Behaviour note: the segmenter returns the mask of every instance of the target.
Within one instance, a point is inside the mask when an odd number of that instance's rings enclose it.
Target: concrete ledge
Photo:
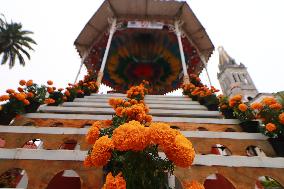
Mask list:
[[[194,160],[193,165],[209,166],[214,166],[237,167],[250,167],[273,168],[284,168],[284,158],[279,158],[261,157],[257,156],[253,157],[239,156],[230,156],[208,155],[196,155]],[[70,150],[59,150],[25,149],[19,148],[17,149],[0,149],[0,159],[31,160],[52,160],[56,161],[60,160],[65,161],[83,161],[88,151]],[[161,157],[165,157],[165,153],[159,153]]]
[[[113,115],[115,111],[111,108],[100,108],[80,107],[74,107],[54,106],[40,106],[38,110],[39,111],[49,113],[68,113],[75,114],[73,113],[84,114],[100,114]],[[152,115],[163,116],[167,116],[171,117],[175,116],[188,117],[221,117],[221,114],[217,111],[194,110],[175,110],[155,109],[150,109],[149,113]]]
[[[79,128],[61,127],[57,127],[56,129],[53,127],[45,127],[25,126],[0,126],[0,133],[23,133],[48,134],[73,134],[84,135],[88,132],[88,128]],[[240,140],[244,139],[249,140],[267,140],[267,137],[259,133],[255,133],[235,132],[223,132],[201,131],[181,131],[181,132],[185,137],[190,138],[219,138],[236,139]]]
[[[155,95],[146,95],[145,98],[145,100],[170,100],[168,101],[175,100],[185,100],[192,101],[190,100],[192,99],[187,96],[171,96]],[[126,95],[117,95],[119,96],[113,95],[99,95],[93,96],[93,95],[91,96],[86,96],[83,98],[88,99],[102,99],[119,98],[126,98]]]
[[[190,105],[200,105],[199,102],[195,101],[187,100],[189,99],[181,100],[175,100],[153,99],[146,99],[145,102],[147,105],[152,104],[171,104]],[[76,98],[75,97],[74,102],[93,102],[108,103],[109,98]]]
[[[150,109],[166,109],[183,110],[207,110],[207,108],[205,106],[197,104],[184,105],[174,104],[148,104]],[[62,106],[67,107],[92,107],[101,108],[101,107],[105,108],[109,108],[111,106],[106,102],[66,102],[62,104]]]
[[[15,159],[42,160],[54,160],[59,161],[57,160],[72,161],[83,161],[87,152],[88,151],[70,150],[52,150],[32,149],[28,149],[19,148],[15,149],[0,149],[0,159]]]
[[[37,119],[64,119],[85,120],[105,120],[112,119],[112,115],[100,115],[80,114],[66,114],[46,113],[29,113],[24,115],[24,117],[28,118]],[[207,118],[194,118],[174,117],[161,117],[153,116],[153,121],[158,122],[167,122],[169,123],[174,122],[193,123],[220,124],[226,124],[235,125],[239,124],[239,121],[235,119],[227,119]]]

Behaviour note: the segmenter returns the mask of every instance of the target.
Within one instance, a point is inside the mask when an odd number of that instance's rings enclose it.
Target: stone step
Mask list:
[[[284,168],[284,158],[276,157],[278,158],[264,157],[256,156],[252,157],[242,156],[232,156],[210,155],[202,155],[196,154],[194,160],[193,165],[204,166],[214,166],[237,167],[248,167],[269,168],[273,168],[280,169]],[[75,150],[60,150],[28,149],[20,148],[14,149],[10,149],[0,148],[0,158],[2,161],[7,160],[35,160],[64,161],[84,161],[87,151]],[[159,152],[160,157],[164,158],[166,157],[163,152]]]
[[[178,105],[176,104],[183,105],[200,105],[199,102],[195,101],[187,100],[189,99],[179,100],[158,100],[160,99],[154,100],[155,99],[148,100],[149,99],[145,100],[145,102],[147,105],[154,104],[167,104]],[[107,98],[76,98],[75,97],[74,102],[99,102],[108,103],[109,99]]]
[[[0,133],[18,133],[25,134],[25,133],[29,134],[33,133],[34,134],[55,134],[59,135],[64,134],[64,135],[68,134],[73,135],[77,134],[80,135],[86,135],[89,129],[90,128],[75,128],[61,127],[57,127],[55,130],[54,127],[50,127],[28,126],[8,126],[0,125]],[[180,131],[185,137],[190,138],[216,138],[220,139],[223,138],[228,139],[249,140],[267,140],[268,137],[265,136],[259,133],[234,132],[222,132],[202,131]]]
[[[192,100],[187,96],[173,96],[157,95],[146,95],[145,98],[145,100],[170,100],[168,101],[173,100]],[[121,95],[115,96],[117,95],[110,95],[98,94],[96,95],[86,96],[83,98],[94,99],[100,99],[98,98],[102,99],[117,98],[126,98],[126,95]]]
[[[79,107],[74,107],[54,106],[48,106],[44,105],[39,107],[38,111],[42,112],[51,113],[64,113],[77,114],[75,113],[82,114],[100,114],[113,115],[115,111],[111,108],[99,108]],[[149,114],[164,117],[164,116],[171,117],[196,117],[201,118],[208,117],[219,118],[223,116],[217,111],[213,111],[195,110],[175,110],[155,109],[150,109]]]
[[[182,110],[207,110],[207,108],[205,106],[193,104],[189,105],[173,104],[149,104],[149,108],[152,109],[165,109]],[[66,102],[62,104],[62,106],[69,107],[91,107],[102,108],[100,107],[106,108],[111,106],[106,102]]]
[[[76,120],[107,120],[112,119],[112,115],[104,115],[100,114],[100,115],[80,114],[67,114],[61,113],[63,114],[51,113],[28,113],[22,116],[32,119],[55,119]],[[191,123],[210,124],[231,125],[238,125],[239,121],[236,119],[229,119],[209,118],[195,118],[175,117],[163,117],[153,116],[153,122],[157,122],[178,123],[176,122],[185,123]]]

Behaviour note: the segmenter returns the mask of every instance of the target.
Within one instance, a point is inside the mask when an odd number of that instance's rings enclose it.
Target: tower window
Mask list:
[[[233,75],[234,81],[237,82],[237,79],[234,73]]]

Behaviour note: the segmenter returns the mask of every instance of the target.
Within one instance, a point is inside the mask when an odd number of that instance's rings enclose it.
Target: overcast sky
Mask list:
[[[206,30],[216,48],[222,44],[225,49],[238,63],[241,62],[247,66],[250,74],[259,92],[275,92],[284,90],[284,81],[283,77],[284,69],[283,53],[284,47],[284,26],[283,22],[284,14],[284,0],[213,0],[190,0],[188,3]],[[41,84],[50,79],[54,81],[56,86],[61,87],[65,87],[68,82],[73,82],[80,66],[80,59],[78,54],[73,45],[74,41],[87,22],[104,0],[86,0],[82,1],[76,0],[0,0],[0,13],[4,14],[8,20],[12,20],[23,24],[23,28],[34,32],[33,37],[39,45],[34,46],[35,51],[31,53],[31,61],[27,60],[25,67],[17,65],[10,71],[8,65],[0,66],[0,95],[8,88],[16,88],[20,79],[32,79],[37,83]],[[218,53],[216,50],[208,62],[209,74],[211,78],[213,85],[219,88],[219,83],[217,79],[218,65]],[[202,79],[206,84],[207,78],[202,73]],[[81,73],[80,78],[87,72],[84,68]]]

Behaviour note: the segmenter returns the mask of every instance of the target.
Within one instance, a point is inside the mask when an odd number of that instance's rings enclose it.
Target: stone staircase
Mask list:
[[[101,179],[103,174],[101,169],[87,168],[82,168],[82,162],[87,151],[92,146],[85,142],[85,136],[90,126],[94,121],[111,119],[114,112],[112,108],[108,105],[109,98],[126,98],[125,94],[109,94],[105,95],[93,94],[82,98],[78,98],[71,102],[66,102],[59,106],[54,107],[44,105],[40,107],[36,113],[28,113],[15,120],[11,127],[0,126],[0,137],[6,140],[6,146],[0,150],[0,158],[3,163],[0,167],[0,173],[13,166],[20,165],[23,169],[27,170],[30,177],[28,188],[45,188],[47,184],[40,184],[41,180],[46,180],[46,176],[54,175],[56,171],[66,169],[72,169],[79,173],[83,181],[82,188],[100,188],[102,183]],[[248,189],[253,187],[247,183],[238,183],[238,177],[234,177],[236,174],[245,176],[250,182],[256,182],[253,180],[258,175],[267,175],[272,177],[283,183],[284,181],[284,158],[276,157],[275,153],[268,142],[266,137],[258,133],[246,133],[242,132],[238,120],[230,119],[223,119],[222,115],[216,111],[208,111],[207,108],[185,96],[146,95],[145,102],[149,107],[154,122],[165,122],[178,129],[192,142],[197,154],[191,169],[182,169],[176,168],[175,175],[182,179],[185,175],[195,178],[207,176],[212,173],[217,172],[221,173],[233,183],[236,188]],[[211,147],[216,144],[221,144],[229,148],[232,152],[232,156],[227,156],[215,155],[211,153]],[[27,140],[38,138],[43,141],[43,148],[35,150],[21,148]],[[251,145],[258,146],[266,153],[267,157],[254,156],[249,158],[246,153],[246,148]],[[73,150],[63,150],[59,148],[63,141],[68,139],[72,139],[76,140],[79,147]],[[44,162],[46,170],[39,172],[37,170]],[[92,176],[96,174],[96,179]],[[159,155],[164,156],[163,152]]]

